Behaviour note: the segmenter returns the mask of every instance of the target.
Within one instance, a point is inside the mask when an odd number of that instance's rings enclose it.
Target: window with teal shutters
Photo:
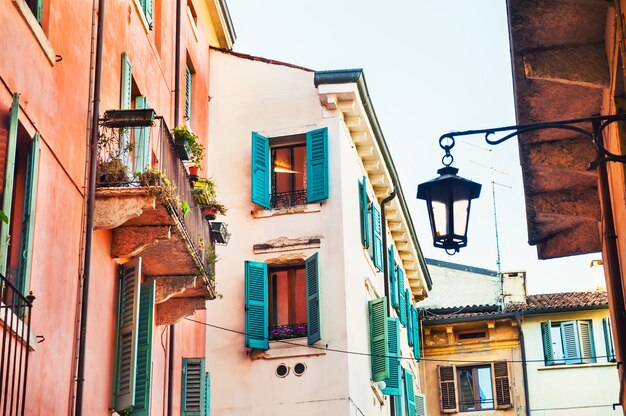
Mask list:
[[[270,160],[269,139],[255,132],[252,132],[252,159],[251,163],[252,173],[251,171],[252,183],[251,189],[252,195],[252,202],[257,204],[267,209],[270,209]]]
[[[307,342],[310,346],[321,339],[320,305],[319,286],[319,271],[318,252],[305,260],[307,287]]]
[[[190,120],[191,116],[192,96],[192,74],[188,65],[185,65],[185,80],[186,84],[185,95],[185,113],[184,115],[186,120]]]
[[[328,149],[328,128],[323,128],[308,132],[306,135],[306,148],[307,158],[306,162],[307,174],[307,203],[317,202],[328,199],[329,195],[329,172]]]
[[[413,346],[413,339],[414,335],[413,326],[413,320],[411,311],[412,307],[410,290],[407,288],[405,291],[405,301],[407,320],[406,329],[407,327],[407,334],[408,342],[409,346]]]
[[[413,351],[415,359],[419,361],[421,359],[420,344],[420,331],[419,316],[418,312],[416,308],[412,306],[411,309],[411,315],[413,322]]]
[[[205,401],[204,405],[205,409],[205,416],[210,416],[210,393],[211,389],[210,374],[211,373],[207,372],[205,374]]]
[[[543,344],[544,358],[544,362],[546,366],[550,366],[550,365],[554,364],[554,358],[552,345],[551,326],[551,321],[541,322],[541,328]]]
[[[121,58],[121,76],[120,99],[120,109],[131,109],[132,93],[132,64],[126,52],[123,52]],[[123,151],[121,155],[122,162],[126,166],[128,166],[129,162],[128,156],[129,152],[125,150],[130,148],[130,132],[129,128],[122,128],[120,131],[120,147]]]
[[[381,215],[379,209],[372,203],[372,224],[373,246],[373,261],[375,266],[379,271],[383,271],[383,255],[382,251],[383,249],[382,236]]]
[[[414,382],[413,373],[409,369],[403,368],[404,376],[404,392],[406,415],[409,416],[416,416],[416,406],[414,386]]]
[[[395,265],[395,257],[394,259],[395,252],[394,247],[392,244],[389,248],[388,253],[389,264],[388,273],[390,282],[389,283],[390,294],[391,300],[391,304],[394,308],[398,308],[398,299],[396,282]]]
[[[561,322],[561,334],[563,343],[565,360],[565,364],[576,364],[582,362],[581,354],[579,344],[579,340],[576,321]]]
[[[405,277],[404,272],[400,266],[397,266],[398,295],[399,299],[399,303],[398,312],[400,319],[401,324],[406,327],[407,323],[406,304],[406,298],[402,295],[405,293],[404,278]]]
[[[152,347],[154,316],[155,281],[151,280],[140,284],[140,289],[138,319],[137,346],[136,380],[135,391],[135,398],[132,410],[132,416],[150,416],[150,397],[152,357]]]
[[[261,262],[245,261],[245,347],[261,349],[265,350],[269,348],[268,337],[269,339],[269,328],[267,298],[268,300],[268,271],[267,264]]]
[[[113,407],[118,411],[128,409],[134,404],[136,383],[137,347],[139,304],[139,283],[141,279],[141,257],[137,257],[120,267],[116,343],[113,396],[114,400]]]
[[[134,129],[134,147],[133,149],[134,155],[133,172],[143,172],[151,166],[150,150],[150,137],[151,127],[140,127]],[[144,109],[149,108],[147,98],[143,96],[137,96],[135,100],[135,109]]]
[[[39,159],[40,153],[40,135],[38,131],[30,144],[27,159],[25,181],[24,201],[20,242],[20,257],[18,266],[17,283],[17,287],[21,293],[26,294],[30,286],[30,280],[32,260],[33,241],[35,220],[36,197],[37,193]]]
[[[387,318],[387,301],[386,297],[375,299],[368,302],[370,320],[371,362],[372,380],[377,381],[383,381],[389,378],[389,361],[387,357],[389,354]]]
[[[205,358],[183,358],[182,365],[182,384],[181,416],[206,416],[206,387]]]
[[[363,176],[362,181],[359,182],[359,196],[361,235],[361,240],[363,248],[369,248],[369,212],[367,192],[367,180],[366,176]]]
[[[152,29],[153,21],[153,0],[139,0],[143,14],[150,28],[151,29]]]
[[[602,319],[603,330],[605,345],[607,362],[614,362],[616,359],[614,345],[613,341],[613,337],[610,319],[608,316]]]
[[[400,357],[401,356],[400,341],[400,325],[397,318],[387,318],[388,330],[388,339],[389,351],[388,355],[389,367],[389,378],[385,379],[386,386],[382,391],[383,394],[397,396],[401,394],[402,383]]]
[[[416,416],[427,416],[426,406],[425,395],[420,393],[415,393],[415,398]]]
[[[593,339],[591,321],[584,320],[577,321],[578,326],[578,330],[580,345],[580,356],[583,363],[596,363],[595,353],[595,349]]]

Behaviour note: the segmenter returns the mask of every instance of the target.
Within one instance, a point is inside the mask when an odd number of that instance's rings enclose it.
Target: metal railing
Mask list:
[[[2,293],[0,307],[0,325],[2,329],[0,344],[0,415],[25,415],[25,398],[27,383],[28,366],[30,349],[29,341],[31,336],[30,327],[32,303],[34,299],[33,295],[25,296],[4,276],[0,275],[0,280],[2,287]]]
[[[295,191],[276,193],[272,193],[270,197],[270,204],[272,208],[286,208],[299,206],[303,206],[307,204],[307,190],[299,190]]]

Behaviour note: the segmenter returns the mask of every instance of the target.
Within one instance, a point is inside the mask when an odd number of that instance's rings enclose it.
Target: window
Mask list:
[[[401,324],[406,327],[407,325],[406,303],[405,288],[405,275],[403,269],[398,265],[396,268],[396,279],[398,283],[398,295],[399,299],[397,311],[400,319]]]
[[[381,298],[370,300],[368,304],[370,323],[370,352],[372,379],[374,382],[383,381],[390,378],[390,369],[389,348],[388,339],[389,335],[387,315],[387,297],[381,297]]]
[[[192,84],[193,80],[192,79],[193,73],[188,63],[185,67],[185,110],[184,116],[187,121],[191,121],[192,105]]]
[[[596,362],[595,355],[591,322],[588,320],[572,320],[574,321],[555,322],[547,321],[541,323],[541,327],[544,352],[544,360],[546,366],[553,365],[591,363]]]
[[[181,416],[208,416],[210,413],[210,373],[205,372],[205,357],[199,358],[183,358],[182,361]]]
[[[381,216],[380,211],[376,205],[371,202],[367,193],[367,180],[364,175],[362,179],[359,183],[359,196],[360,218],[361,239],[363,247],[368,250],[369,255],[372,259],[377,270],[383,271],[383,258],[382,229]],[[370,246],[370,232],[371,234],[372,243]],[[368,227],[371,222],[371,229]]]
[[[321,339],[321,335],[319,295],[319,262],[317,253],[305,260],[304,265],[297,265],[289,267],[271,268],[265,263],[249,261],[245,262],[245,346],[250,348],[269,349],[269,339],[282,339],[305,335],[310,346]]]
[[[487,336],[485,331],[467,331],[465,332],[457,333],[456,337],[458,342],[469,341],[471,341],[481,339],[485,339]]]
[[[614,347],[612,329],[610,320],[609,316],[602,319],[604,338],[605,343],[606,353],[607,362],[612,362],[616,361],[615,351]]]
[[[328,152],[328,132],[327,128],[307,132],[304,137],[296,136],[269,139],[255,132],[252,133],[252,183],[251,190],[253,202],[267,209],[299,206],[328,199],[329,193]]]
[[[459,412],[510,408],[512,405],[509,380],[508,365],[506,361],[497,361],[490,364],[470,366],[438,366],[438,377],[440,396],[440,409],[442,413],[452,413]]]

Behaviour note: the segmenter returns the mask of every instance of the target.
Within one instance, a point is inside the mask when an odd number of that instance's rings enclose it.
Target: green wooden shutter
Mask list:
[[[147,22],[150,28],[151,29],[152,29],[153,21],[153,0],[142,0],[144,3],[143,8],[144,6],[144,14]]]
[[[394,308],[397,308],[398,303],[396,282],[395,269],[395,253],[394,246],[395,245],[391,244],[388,250],[388,263],[389,287],[390,291],[391,303]]]
[[[126,52],[123,51],[121,61],[121,78],[120,101],[120,109],[131,109],[132,91],[132,65]],[[130,131],[127,127],[120,129],[120,148],[122,149],[121,156],[122,161],[125,166],[128,166],[129,162],[129,153],[128,151],[130,143]]]
[[[441,413],[455,413],[459,410],[456,398],[456,370],[454,366],[437,366],[439,390],[440,404],[440,409]]]
[[[268,337],[269,339],[269,316],[267,300],[268,296],[268,273],[267,264],[260,262],[245,261],[245,346],[251,348],[256,348],[265,350],[269,348]]]
[[[139,285],[141,278],[141,257],[137,257],[120,267],[116,348],[116,356],[114,386],[113,392],[114,398],[114,408],[119,411],[127,409],[133,405],[135,396],[137,353],[137,333],[139,305]]]
[[[375,381],[382,381],[389,378],[389,362],[387,358],[389,354],[387,319],[387,297],[383,297],[369,301],[370,329],[371,351],[371,361],[372,379]]]
[[[311,131],[306,134],[307,174],[307,203],[317,202],[328,199],[329,195],[329,172],[328,149],[328,128],[319,129]]]
[[[43,0],[36,0],[35,10],[33,11],[37,21],[41,26],[43,10]]]
[[[495,409],[504,409],[512,407],[508,366],[507,361],[496,361],[492,363],[492,372],[494,380],[494,387]]]
[[[403,410],[404,405],[403,392],[404,388],[403,379],[403,372],[401,367],[399,371],[400,373],[400,378],[401,382],[400,393],[398,396],[391,397],[391,400],[394,400],[395,408],[395,415],[393,416],[405,416],[405,412]]]
[[[416,308],[412,306],[411,309],[411,315],[413,322],[413,351],[415,359],[419,361],[421,359],[420,342],[420,337],[419,316],[418,312]]]
[[[388,355],[389,367],[389,378],[385,379],[386,387],[382,390],[382,394],[398,396],[402,387],[401,369],[400,358],[401,354],[400,343],[400,325],[397,318],[387,318],[388,330],[388,337],[389,351]]]
[[[30,144],[26,168],[25,182],[24,201],[20,242],[20,258],[18,267],[17,282],[17,288],[24,294],[28,293],[30,282],[35,216],[36,201],[38,178],[38,172],[40,152],[40,135],[38,131]]]
[[[580,348],[581,358],[583,363],[596,363],[596,358],[595,349],[591,324],[592,322],[585,320],[578,321],[578,327],[580,343]]]
[[[186,83],[185,98],[185,119],[190,120],[191,112],[191,104],[192,82],[192,78],[190,70],[186,64],[185,69],[185,79]]]
[[[210,373],[206,371],[205,376],[205,416],[210,416],[210,392],[211,390]]]
[[[10,111],[10,123],[8,133],[6,155],[5,175],[2,211],[9,217],[8,223],[1,223],[0,248],[0,272],[3,276],[7,276],[6,272],[8,252],[9,245],[12,205],[15,168],[15,161],[17,140],[19,105],[19,100],[20,94],[14,93],[12,104]]]
[[[134,155],[133,172],[144,172],[147,168],[151,166],[150,150],[150,137],[151,127],[140,127],[134,129]],[[135,100],[135,109],[144,109],[149,108],[147,98],[143,96],[137,96]]]
[[[427,410],[425,398],[425,395],[420,393],[415,393],[416,416],[427,416]]]
[[[400,319],[401,324],[406,327],[407,323],[406,308],[406,299],[403,295],[405,292],[404,279],[405,277],[404,272],[399,265],[397,268],[398,291],[399,303],[399,308],[398,312]]]
[[[543,344],[544,358],[545,365],[548,366],[554,364],[554,360],[552,344],[551,329],[551,321],[541,322],[541,328]]]
[[[381,215],[379,209],[372,203],[372,223],[373,245],[373,261],[375,266],[378,270],[382,271],[384,266],[383,261],[383,255],[382,251],[383,249],[382,238]]]
[[[407,288],[405,291],[405,301],[407,320],[407,326],[406,324],[408,342],[409,346],[413,346],[414,331],[413,328],[413,319],[411,309],[412,307],[410,290]]]
[[[257,204],[267,209],[270,209],[270,160],[269,139],[255,132],[252,132],[252,147],[251,154],[252,182],[251,186],[252,198],[252,202]]]
[[[369,248],[369,213],[367,193],[367,180],[365,176],[363,176],[362,181],[359,182],[359,195],[361,227],[361,241],[364,248]]]
[[[609,316],[602,319],[604,337],[606,353],[607,362],[612,362],[616,360],[615,353],[611,324]]]
[[[577,321],[567,321],[560,324],[563,343],[564,348],[565,364],[574,364],[581,363],[582,361],[580,350],[579,336],[577,328]]]
[[[404,392],[406,411],[406,416],[416,416],[416,406],[414,386],[414,382],[413,373],[409,369],[403,368],[404,374]]]
[[[307,326],[308,338],[307,342],[310,346],[321,339],[321,324],[320,309],[319,286],[319,273],[318,252],[305,260],[307,285],[306,289],[307,293]]]
[[[182,393],[181,416],[205,416],[205,384],[206,380],[205,365],[205,358],[183,358],[182,365]]]
[[[141,283],[140,288],[138,320],[137,345],[136,385],[135,390],[135,397],[132,414],[134,416],[150,416],[150,403],[152,356],[152,346],[154,319],[155,281],[153,280],[147,282]]]

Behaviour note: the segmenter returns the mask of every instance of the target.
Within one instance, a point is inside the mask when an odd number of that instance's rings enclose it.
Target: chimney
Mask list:
[[[597,260],[592,260],[590,265],[593,283],[594,290],[599,291],[606,291],[606,283],[603,265],[603,259],[595,259]]]
[[[505,305],[513,304],[526,303],[526,271],[521,271],[519,272],[505,272],[501,274],[503,293],[503,300]]]

